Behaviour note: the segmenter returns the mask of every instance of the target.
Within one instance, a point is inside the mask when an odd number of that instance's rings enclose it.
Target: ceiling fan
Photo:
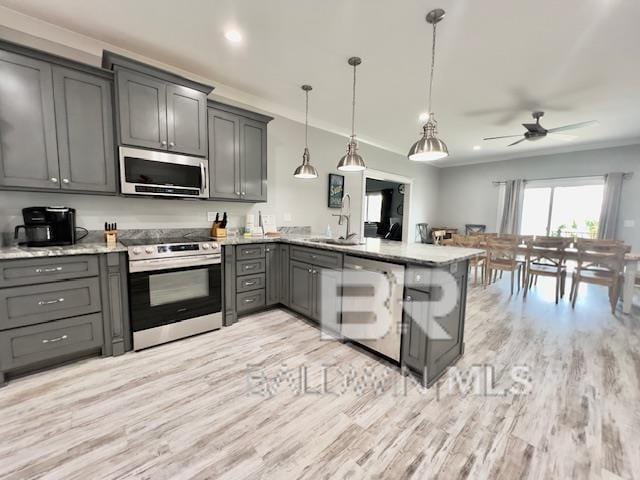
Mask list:
[[[532,141],[539,140],[547,136],[547,134],[552,134],[554,138],[569,140],[576,138],[575,136],[562,134],[561,132],[598,124],[598,121],[595,120],[577,123],[549,129],[546,129],[540,125],[540,119],[545,113],[541,111],[534,111],[531,116],[537,121],[534,123],[529,123],[521,124],[528,130],[522,135],[514,135],[491,137],[485,138],[482,140],[490,140],[507,138],[524,137],[508,145],[511,146],[518,144],[527,140]]]

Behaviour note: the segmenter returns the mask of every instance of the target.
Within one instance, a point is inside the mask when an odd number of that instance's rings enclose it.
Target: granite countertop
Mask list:
[[[41,247],[30,247],[10,246],[0,247],[0,260],[62,256],[92,254],[99,254],[119,252],[126,252],[128,249],[118,242],[113,246],[109,246],[104,242],[80,242],[73,245],[63,246]]]
[[[445,246],[439,246],[417,243],[405,243],[372,238],[366,239],[365,243],[357,245],[344,245],[330,244],[315,240],[322,239],[322,237],[310,235],[285,234],[277,237],[246,237],[238,236],[215,240],[221,245],[236,245],[256,243],[273,243],[278,242],[315,248],[400,263],[408,263],[431,266],[443,266],[465,260],[484,253],[482,250]],[[91,254],[100,254],[118,252],[126,252],[127,248],[119,242],[114,246],[107,246],[105,242],[95,241],[87,241],[68,246],[50,247],[26,247],[12,246],[0,247],[0,260]],[[187,235],[185,242],[190,241]]]
[[[365,239],[365,243],[357,245],[347,245],[329,244],[318,240],[322,237],[306,235],[283,235],[279,237],[259,237],[255,238],[239,237],[230,237],[224,240],[217,240],[221,245],[237,245],[251,243],[280,242],[290,244],[322,249],[360,256],[401,263],[408,263],[432,266],[444,266],[484,254],[484,250],[446,246],[440,246],[418,243],[408,243],[372,238]]]

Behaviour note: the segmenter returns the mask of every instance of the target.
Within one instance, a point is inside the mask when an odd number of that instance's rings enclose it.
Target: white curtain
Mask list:
[[[519,234],[522,218],[522,209],[524,193],[524,180],[520,179],[510,180],[505,182],[504,199],[501,218],[499,226],[498,232],[502,234]]]
[[[598,237],[601,239],[616,239],[619,211],[624,175],[624,173],[614,172],[606,175],[604,192],[599,224]]]

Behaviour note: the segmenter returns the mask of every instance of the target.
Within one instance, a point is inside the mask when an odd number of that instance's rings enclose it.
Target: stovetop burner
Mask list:
[[[127,247],[134,246],[160,245],[169,244],[194,243],[203,242],[210,242],[213,240],[209,237],[201,236],[197,236],[182,237],[161,237],[120,239],[120,243]]]

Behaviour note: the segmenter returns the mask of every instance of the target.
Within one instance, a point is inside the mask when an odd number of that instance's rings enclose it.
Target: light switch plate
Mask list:
[[[635,220],[625,220],[624,223],[624,227],[629,228],[634,228],[635,226]]]
[[[207,212],[207,219],[210,223],[211,222],[215,221],[216,215],[220,212]]]

